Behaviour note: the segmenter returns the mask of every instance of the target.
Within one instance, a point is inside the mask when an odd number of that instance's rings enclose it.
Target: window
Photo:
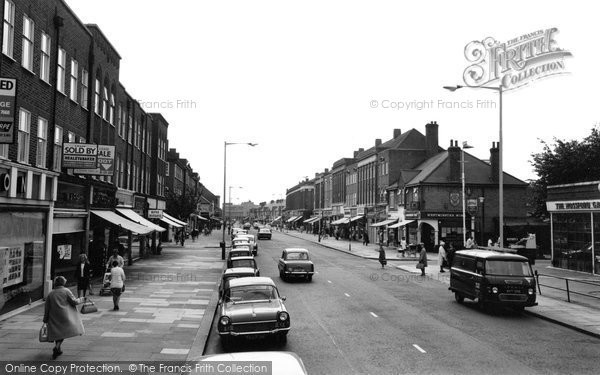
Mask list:
[[[78,77],[78,64],[76,60],[72,59],[71,61],[70,82],[70,99],[77,103],[77,99],[78,83],[77,81]]]
[[[81,106],[86,109],[88,108],[88,94],[89,80],[89,76],[88,72],[84,69],[82,69],[81,76]]]
[[[57,80],[56,84],[58,92],[65,93],[65,82],[66,60],[66,54],[65,50],[59,47],[58,52]]]
[[[5,0],[4,5],[4,12],[3,35],[3,41],[2,52],[6,55],[12,58],[13,56],[14,39],[15,11],[15,6],[13,2],[8,0]]]
[[[97,115],[101,115],[100,108],[100,93],[101,89],[100,86],[100,82],[98,78],[96,78],[95,83],[94,103],[94,110]]]
[[[76,138],[74,133],[70,131],[68,131],[67,134],[67,142],[70,143],[74,143],[76,142]]]
[[[145,152],[146,148],[146,129],[142,129],[141,132],[142,133],[141,138],[141,148],[142,152]]]
[[[123,137],[122,134],[122,108],[120,103],[117,107],[117,120],[116,118],[117,123],[116,123],[118,135],[122,138]],[[114,100],[114,96],[113,95],[112,100]]]
[[[129,144],[132,144],[133,132],[133,120],[132,116],[129,116],[128,123],[128,130],[127,139]]]
[[[170,165],[167,161],[167,163],[165,163],[165,176],[169,176],[169,171]]]
[[[18,161],[22,163],[28,163],[29,155],[30,130],[31,118],[31,113],[21,108],[19,114],[19,120],[18,143]]]
[[[137,191],[138,179],[138,169],[136,164],[134,163],[132,167],[132,183],[131,190]]]
[[[130,183],[131,177],[130,179],[131,173],[131,163],[129,162],[127,162],[127,174],[126,178],[125,189],[129,189],[130,185]]]
[[[139,149],[140,148],[141,132],[141,125],[136,119],[135,124],[135,130],[134,143],[135,147]]]
[[[46,168],[47,150],[47,135],[48,121],[40,117],[38,120],[38,128],[37,135],[38,139],[37,144],[37,149],[36,166],[42,168]]]
[[[7,159],[8,157],[8,144],[0,144],[0,159]]]
[[[108,91],[106,87],[104,87],[103,92],[102,109],[103,119],[107,121],[108,121],[108,100],[109,96],[108,95]]]
[[[47,34],[43,33],[41,35],[41,47],[40,70],[40,78],[44,81],[48,83],[50,82],[50,63],[51,43],[51,39]]]
[[[110,96],[109,116],[109,123],[114,126],[115,124],[114,120],[115,104],[115,98],[114,93],[111,93]]]
[[[55,126],[54,146],[53,161],[53,171],[60,171],[61,169],[62,150],[63,138],[63,129],[59,126]]]
[[[28,70],[33,71],[33,59],[34,37],[34,30],[35,26],[33,21],[25,15],[23,17],[22,58],[22,66]]]
[[[124,167],[125,165],[123,159],[121,159],[120,163],[119,174],[120,172],[119,180],[119,184],[121,188],[124,188],[125,183],[124,176]]]

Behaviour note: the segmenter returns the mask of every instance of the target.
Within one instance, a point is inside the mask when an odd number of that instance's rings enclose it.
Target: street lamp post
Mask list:
[[[231,189],[234,188],[242,189],[244,187],[240,186],[229,186],[229,203],[228,218],[228,222],[231,222],[231,209],[232,207],[231,202],[231,198],[232,194],[231,193]]]
[[[465,184],[465,167],[464,150],[466,149],[473,148],[464,140],[461,151],[461,171],[462,193],[462,219],[463,229],[463,246],[466,247],[466,207]]]
[[[226,198],[226,179],[227,165],[226,161],[227,159],[226,154],[227,156],[227,146],[232,145],[247,145],[253,147],[257,145],[256,143],[230,143],[224,140],[224,168],[223,199],[223,215],[225,215],[225,206],[227,201]],[[225,223],[224,221],[222,231],[222,242],[220,243],[222,260],[226,259],[225,258]]]
[[[444,88],[452,92],[462,88],[478,88],[496,91],[499,93],[499,141],[498,145],[499,151],[499,174],[498,178],[499,182],[499,237],[498,241],[499,247],[503,247],[504,241],[504,226],[503,191],[503,125],[503,121],[502,116],[503,112],[502,105],[502,97],[503,89],[502,85],[495,87],[482,86],[478,87],[464,86],[458,85],[456,86],[444,86]]]

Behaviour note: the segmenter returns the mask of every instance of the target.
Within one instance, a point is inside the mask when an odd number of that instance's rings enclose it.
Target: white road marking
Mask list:
[[[345,293],[343,294],[347,297],[349,297],[351,296],[347,293]]]
[[[331,284],[332,282],[329,280],[326,281]]]
[[[375,314],[376,313],[370,312],[371,315],[376,318],[379,316]]]
[[[414,346],[419,352],[420,350],[420,352],[425,354],[427,352],[424,350],[419,346],[415,344],[413,344],[413,348]]]

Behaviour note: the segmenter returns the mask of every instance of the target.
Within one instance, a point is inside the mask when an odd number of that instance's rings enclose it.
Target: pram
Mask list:
[[[99,292],[100,296],[113,294],[112,293],[110,288],[111,278],[111,274],[109,269],[107,268],[104,274],[102,283],[102,287]]]

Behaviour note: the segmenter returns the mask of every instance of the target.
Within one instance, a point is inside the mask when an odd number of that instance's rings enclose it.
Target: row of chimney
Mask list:
[[[461,168],[460,164],[461,154],[461,149],[458,144],[458,141],[454,140],[450,140],[450,145],[448,149],[448,154],[450,166],[449,181],[461,181]],[[499,176],[499,142],[493,142],[490,151],[490,160],[489,160],[491,167],[489,178],[491,182],[498,182]]]

